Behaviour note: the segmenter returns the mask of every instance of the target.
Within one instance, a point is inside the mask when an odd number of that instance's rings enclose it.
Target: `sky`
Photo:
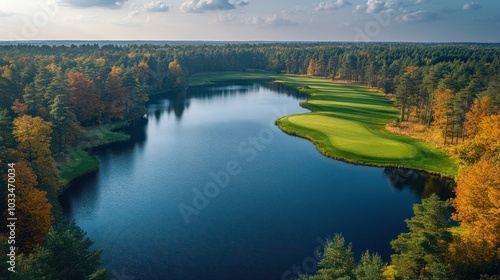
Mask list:
[[[339,0],[314,2],[303,0],[100,0],[0,0],[0,40],[194,40],[217,41],[390,41],[413,42],[500,42],[500,0]]]

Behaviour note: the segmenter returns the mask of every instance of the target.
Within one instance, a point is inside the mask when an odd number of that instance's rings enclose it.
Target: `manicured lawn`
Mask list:
[[[383,94],[366,88],[335,83],[330,80],[300,76],[287,76],[258,72],[244,72],[242,73],[215,73],[198,75],[192,78],[193,83],[197,85],[208,84],[212,81],[253,79],[266,79],[275,80],[309,94],[310,98],[301,105],[313,111],[309,113],[284,116],[276,121],[277,125],[286,133],[308,139],[313,142],[320,152],[327,156],[349,162],[360,164],[378,166],[394,166],[418,169],[450,176],[457,175],[457,167],[454,161],[443,151],[435,148],[432,144],[409,137],[392,133],[385,129],[385,125],[396,118],[397,112],[392,103]]]

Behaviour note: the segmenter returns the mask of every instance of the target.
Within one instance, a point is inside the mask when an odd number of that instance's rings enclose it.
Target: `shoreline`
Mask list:
[[[390,100],[378,90],[372,87],[343,83],[326,78],[312,77],[301,75],[282,75],[271,73],[249,72],[230,72],[228,73],[207,73],[195,75],[196,85],[208,85],[213,83],[235,79],[246,80],[269,79],[300,91],[309,97],[306,101],[300,102],[300,106],[309,110],[311,112],[284,116],[276,120],[275,124],[286,134],[305,139],[313,143],[318,151],[324,156],[351,164],[378,167],[389,167],[413,169],[449,178],[455,178],[458,169],[454,160],[444,150],[436,148],[432,143],[404,135],[392,133],[385,128],[392,118],[388,116],[383,116],[379,118],[380,123],[372,125],[358,121],[351,122],[361,126],[372,133],[368,136],[383,138],[389,145],[395,142],[404,149],[414,149],[416,154],[411,154],[409,158],[399,155],[391,157],[378,157],[362,156],[358,154],[342,151],[330,142],[324,139],[335,136],[325,134],[324,131],[291,123],[288,119],[306,116],[316,116],[333,115],[339,112],[334,110],[326,110],[314,102],[322,101],[321,96],[336,99],[334,94],[328,96],[325,89],[319,88],[315,89],[311,87],[315,82],[327,83],[331,88],[338,87],[347,87],[343,90],[364,89],[363,94],[371,94],[370,98],[376,98],[378,102],[386,102],[384,109],[396,111]],[[363,150],[359,145],[356,149]],[[370,142],[365,139],[366,145]],[[338,106],[334,109],[342,108]],[[361,100],[362,103],[367,101]],[[422,154],[430,157],[422,156]]]
[[[60,172],[58,180],[60,187],[58,193],[61,194],[70,187],[72,182],[77,179],[88,174],[95,172],[99,169],[99,160],[94,156],[90,154],[92,150],[102,148],[113,144],[126,142],[126,141],[130,140],[130,135],[120,131],[129,125],[131,120],[126,121],[119,121],[86,128],[82,134],[85,139],[78,145],[65,151],[66,158],[64,164],[58,164],[58,168]]]

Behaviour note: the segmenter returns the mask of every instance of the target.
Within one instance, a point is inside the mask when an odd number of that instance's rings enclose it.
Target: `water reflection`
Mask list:
[[[386,167],[384,170],[384,175],[388,180],[393,188],[399,191],[407,189],[412,193],[421,198],[426,198],[434,193],[444,200],[454,197],[453,189],[457,185],[453,179],[416,170],[401,168]]]
[[[229,98],[240,95],[245,95],[251,92],[259,91],[259,89],[266,89],[271,90],[277,94],[284,95],[299,100],[307,99],[307,95],[292,87],[277,82],[265,81],[232,81],[230,82],[221,82],[209,87],[204,86],[196,87],[192,87],[185,91],[173,93],[166,95],[156,95],[151,97],[149,108],[149,116],[153,117],[158,122],[164,114],[169,115],[173,113],[178,121],[180,120],[185,112],[189,107],[192,99],[203,100],[212,100]]]
[[[277,132],[271,142],[250,162],[237,149],[239,144],[269,125],[269,120],[277,117],[271,109],[275,106],[283,107],[288,115],[308,111],[298,106],[298,99],[305,100],[304,95],[285,86],[265,82],[229,85],[226,89],[214,84],[207,89],[191,90],[171,96],[164,100],[152,100],[148,107],[148,118],[132,124],[127,130],[131,135],[131,141],[110,147],[97,153],[101,162],[100,171],[88,180],[81,179],[61,197],[67,217],[75,220],[95,243],[95,247],[105,249],[102,258],[106,269],[119,271],[125,266],[128,274],[140,279],[281,279],[282,274],[293,265],[300,264],[318,245],[316,240],[341,231],[354,244],[357,256],[367,249],[378,252],[387,262],[392,251],[389,242],[407,229],[403,221],[413,215],[411,206],[434,190],[440,195],[439,179],[416,171],[391,168],[385,169],[352,165],[327,158],[321,155],[310,141]],[[192,215],[190,225],[186,224],[178,205],[185,204],[191,207],[195,193],[213,180],[212,173],[224,170],[229,160],[237,160],[243,170],[239,176],[231,177],[229,186],[221,191],[199,215]]]

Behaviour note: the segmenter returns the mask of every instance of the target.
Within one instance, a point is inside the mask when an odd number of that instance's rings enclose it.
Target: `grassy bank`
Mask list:
[[[443,151],[435,148],[432,144],[406,136],[392,133],[386,130],[385,125],[397,117],[397,112],[392,103],[382,94],[366,88],[335,83],[330,80],[300,76],[287,76],[258,72],[242,73],[215,73],[199,75],[192,78],[193,84],[198,85],[208,84],[213,81],[253,79],[272,79],[305,92],[311,97],[301,105],[311,110],[310,113],[290,115],[281,118],[276,121],[277,125],[286,133],[307,139],[313,142],[319,151],[326,156],[352,163],[376,166],[392,166],[418,169],[447,176],[453,176],[457,174],[457,167],[454,161]]]
[[[105,146],[114,143],[123,142],[129,140],[130,136],[124,133],[116,131],[128,126],[128,122],[124,121],[89,128],[85,128],[82,134],[82,140],[79,145],[69,150],[65,151],[65,160],[57,167],[60,171],[59,177],[59,181],[62,186],[66,185],[74,179],[83,175],[97,170],[99,166],[99,160],[94,156],[88,154],[90,149]]]

